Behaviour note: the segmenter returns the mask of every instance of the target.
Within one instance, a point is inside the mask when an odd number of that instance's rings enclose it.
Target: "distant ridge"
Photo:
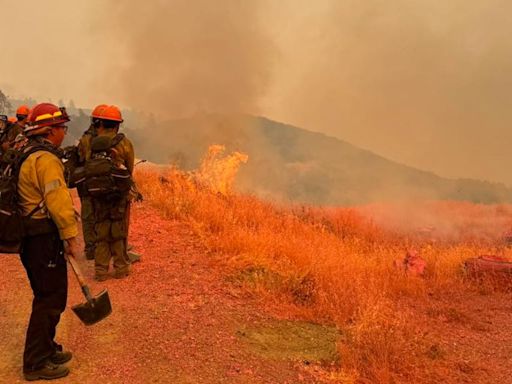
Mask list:
[[[479,203],[499,203],[512,201],[512,191],[503,184],[470,179],[449,179],[389,160],[370,151],[361,149],[342,140],[319,133],[281,123],[266,118],[246,115],[223,115],[203,114],[191,118],[161,122],[147,121],[138,124],[134,121],[126,123],[125,133],[136,143],[137,156],[158,163],[174,163],[185,169],[195,169],[210,144],[221,144],[226,146],[226,152],[237,150],[249,154],[249,161],[241,167],[237,180],[238,189],[266,198],[321,205],[352,205],[384,200],[417,199],[463,200]]]

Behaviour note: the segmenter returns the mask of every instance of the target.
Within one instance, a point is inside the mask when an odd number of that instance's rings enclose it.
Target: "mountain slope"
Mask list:
[[[355,204],[377,201],[410,198],[462,200],[483,203],[510,202],[512,198],[512,191],[503,184],[467,179],[451,180],[388,160],[369,151],[358,148],[342,140],[263,118],[244,115],[229,116],[215,115],[199,115],[194,118],[161,122],[136,120],[128,121],[125,130],[136,146],[137,156],[158,163],[174,163],[184,169],[196,169],[210,144],[221,144],[226,146],[226,152],[239,151],[249,154],[249,162],[242,166],[237,177],[237,187],[242,191],[273,199],[324,205]]]

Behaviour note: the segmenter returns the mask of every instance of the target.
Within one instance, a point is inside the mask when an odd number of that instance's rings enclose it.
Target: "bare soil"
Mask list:
[[[236,291],[225,279],[225,272],[201,247],[199,241],[185,224],[163,219],[156,210],[144,203],[133,206],[130,240],[136,250],[142,254],[142,261],[133,265],[132,275],[119,281],[113,278],[101,283],[93,281],[93,261],[79,260],[94,294],[107,287],[113,306],[113,313],[105,320],[90,327],[84,326],[70,309],[66,310],[59,325],[57,340],[75,354],[69,365],[71,372],[69,376],[58,381],[64,383],[210,383],[317,383],[310,366],[303,370],[308,363],[300,359],[267,358],[255,352],[243,337],[245,329],[256,329],[273,321],[272,316],[256,297]],[[2,255],[0,261],[3,272],[0,277],[0,383],[24,383],[21,368],[25,333],[30,311],[32,295],[25,272],[17,255]],[[74,276],[69,269],[69,290],[68,307],[84,301]]]
[[[423,372],[418,380],[424,383],[464,383],[479,384],[512,383],[512,298],[509,292],[489,292],[477,290],[473,292],[466,291],[455,295],[452,291],[449,295],[436,294],[432,296],[428,304],[416,308],[418,333],[423,338],[426,347],[424,352],[431,362],[428,366],[423,367]]]
[[[305,323],[278,322],[277,318],[285,317],[276,305],[238,288],[226,278],[230,272],[201,246],[201,242],[185,223],[163,219],[157,211],[146,203],[133,206],[130,241],[142,256],[142,262],[134,264],[131,276],[122,280],[110,279],[102,283],[93,282],[93,262],[80,260],[93,293],[107,287],[113,306],[112,316],[91,327],[84,326],[68,308],[64,314],[58,329],[58,341],[74,353],[69,377],[57,381],[63,383],[188,383],[262,383],[283,384],[333,382],[350,383],[349,378],[329,373],[328,366],[311,363],[311,353],[334,354],[335,331],[326,327],[325,332]],[[447,295],[434,292],[427,301],[406,303],[416,313],[417,335],[425,345],[425,355],[417,361],[429,361],[422,367],[411,367],[416,383],[512,383],[512,295],[508,292],[489,291],[483,288]],[[0,383],[22,383],[21,360],[32,295],[24,269],[16,255],[0,255]],[[85,301],[74,277],[69,270],[70,284],[68,306]],[[411,378],[396,377],[390,382],[409,383]],[[308,341],[301,344],[300,335],[307,335]],[[310,343],[317,339],[320,344]]]

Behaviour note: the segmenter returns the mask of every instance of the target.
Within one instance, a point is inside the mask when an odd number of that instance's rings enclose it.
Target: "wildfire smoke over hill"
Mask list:
[[[467,177],[512,183],[509,173],[502,163],[512,161],[507,148],[512,136],[508,127],[512,119],[507,97],[509,85],[506,81],[512,47],[509,41],[510,27],[506,17],[511,6],[499,0],[484,3],[456,0],[440,3],[401,0],[393,3],[377,1],[280,1],[239,2],[230,0],[211,2],[205,0],[187,1],[180,0],[147,2],[143,7],[131,0],[122,3],[110,1],[92,5],[99,52],[115,52],[116,60],[103,60],[103,54],[98,56],[103,72],[96,83],[99,89],[107,89],[126,105],[166,118],[188,117],[200,113],[247,113],[264,116],[335,136],[399,162],[435,172],[445,177]]]
[[[63,0],[51,0],[51,6],[32,0],[3,3],[3,13],[13,15],[0,25],[0,32],[7,36],[21,24],[25,27],[17,32],[21,41],[38,41],[31,49],[31,55],[40,58],[36,72],[28,60],[4,60],[0,65],[0,89],[17,98],[32,97],[41,101],[74,99],[76,105],[90,107],[106,101],[157,116],[158,121],[203,113],[247,113],[263,116],[332,135],[396,161],[449,177],[475,178],[512,184],[511,174],[504,165],[512,161],[508,143],[512,141],[511,118],[508,98],[511,51],[509,14],[512,6],[500,0],[483,2],[452,0],[443,2],[400,0],[392,3],[373,0],[366,1],[298,0],[243,2],[193,0],[146,1],[143,6],[131,0],[121,2],[92,0],[71,6]],[[25,48],[14,39],[6,39],[4,48],[13,57],[25,57]],[[60,58],[58,66],[47,58]]]

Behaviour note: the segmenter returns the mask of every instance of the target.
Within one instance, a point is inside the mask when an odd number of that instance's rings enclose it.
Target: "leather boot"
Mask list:
[[[128,268],[124,268],[121,270],[116,270],[114,273],[114,278],[117,279],[122,279],[128,276],[129,274],[129,270]]]
[[[28,371],[23,372],[25,380],[29,381],[40,380],[48,380],[57,379],[69,375],[69,369],[63,365],[59,365],[52,363],[50,359],[47,359],[42,367],[36,370]]]
[[[58,365],[64,364],[72,359],[72,353],[68,351],[56,351],[50,358],[51,362]]]
[[[94,279],[99,282],[102,282],[108,279],[108,274],[106,273],[101,273],[103,274],[96,273]]]

